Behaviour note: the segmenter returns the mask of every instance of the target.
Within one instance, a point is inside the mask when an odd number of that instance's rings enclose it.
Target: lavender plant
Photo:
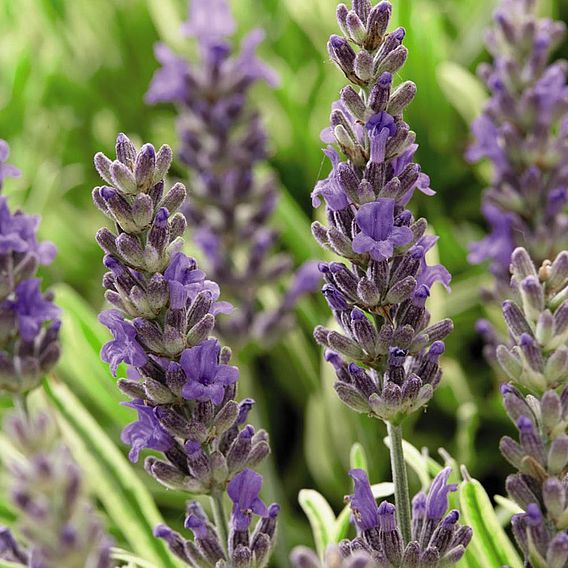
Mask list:
[[[204,264],[209,275],[219,284],[239,311],[229,320],[219,323],[217,331],[233,345],[243,343],[254,337],[266,340],[276,337],[293,323],[292,312],[299,298],[319,285],[320,277],[315,263],[309,261],[299,269],[275,309],[264,309],[259,304],[259,291],[265,286],[275,286],[292,271],[292,259],[284,253],[273,253],[279,234],[268,225],[279,196],[274,176],[262,178],[257,173],[258,166],[268,158],[267,139],[259,113],[250,100],[251,89],[261,80],[273,87],[277,84],[277,75],[256,57],[255,49],[265,36],[261,29],[253,30],[242,42],[240,53],[234,50],[229,39],[236,27],[227,0],[191,0],[189,20],[183,26],[184,35],[197,39],[200,55],[198,64],[177,56],[161,43],[156,46],[156,55],[162,66],[156,73],[146,97],[148,103],[171,102],[177,106],[180,144],[179,157],[192,176],[193,198],[184,210],[193,230],[193,240],[202,249]]]
[[[368,0],[354,0],[352,11],[343,4],[338,5],[337,18],[344,37],[332,35],[328,44],[329,55],[353,85],[346,86],[331,111],[331,126],[322,133],[322,140],[330,144],[325,151],[333,166],[328,177],[317,184],[312,194],[313,204],[317,208],[322,197],[326,205],[327,227],[316,221],[311,228],[319,244],[343,258],[346,262],[320,263],[325,282],[322,290],[341,331],[318,327],[314,333],[316,340],[326,348],[326,359],[334,366],[337,376],[335,390],[342,401],[357,412],[364,412],[387,423],[391,444],[391,455],[398,522],[404,545],[411,541],[411,507],[402,448],[402,423],[408,416],[428,403],[441,379],[438,361],[445,348],[442,340],[452,331],[452,321],[445,320],[429,325],[430,316],[426,308],[431,286],[437,281],[449,286],[450,274],[442,265],[428,266],[425,255],[436,243],[438,237],[426,234],[428,223],[424,218],[416,219],[406,207],[416,190],[432,196],[428,178],[413,160],[416,151],[415,136],[403,119],[404,108],[415,98],[416,86],[408,80],[394,88],[393,78],[407,59],[407,50],[402,44],[405,33],[403,27],[387,32],[392,9],[389,2],[381,2],[373,7]],[[343,159],[332,144],[337,144],[343,155]]]
[[[358,536],[351,540],[344,539],[336,546],[327,548],[323,568],[422,568],[454,565],[462,558],[472,535],[471,528],[458,525],[459,511],[453,510],[448,513],[448,493],[456,490],[456,485],[447,483],[452,470],[446,467],[433,481],[428,494],[421,492],[415,496],[412,506],[412,529],[410,542],[405,542],[395,518],[395,507],[386,500],[377,506],[366,472],[361,469],[351,469],[350,475],[354,482],[354,494],[347,498],[351,508],[353,518],[358,530]],[[322,568],[320,560],[312,551],[304,547],[299,547],[292,552],[291,560],[295,568]]]
[[[517,246],[524,246],[537,265],[568,248],[567,232],[568,222],[565,209],[568,199],[567,136],[568,88],[566,84],[567,63],[563,61],[548,63],[551,55],[565,35],[565,23],[536,18],[536,0],[502,0],[495,16],[495,25],[486,36],[487,46],[494,59],[492,63],[479,66],[479,74],[492,92],[482,114],[473,124],[474,142],[466,155],[472,163],[487,157],[493,166],[493,178],[490,188],[484,193],[482,210],[492,230],[487,237],[471,246],[470,261],[476,263],[489,260],[499,289],[507,288],[509,281],[509,263],[511,254]]]
[[[506,435],[501,441],[500,451],[518,472],[507,477],[507,492],[525,512],[513,517],[513,530],[529,567],[564,566],[568,563],[568,537],[565,520],[568,514],[566,477],[568,473],[568,386],[566,381],[568,372],[568,252],[562,251],[553,262],[545,261],[538,270],[525,249],[517,247],[511,257],[511,287],[516,298],[503,303],[503,313],[510,335],[510,344],[499,344],[496,351],[498,361],[512,383],[501,387],[507,413],[519,431],[519,443]]]
[[[102,279],[106,298],[115,307],[102,313],[99,320],[112,332],[113,339],[103,347],[101,355],[116,376],[119,363],[126,362],[130,377],[118,381],[119,388],[133,400],[126,404],[137,411],[139,419],[124,429],[122,439],[131,446],[129,458],[137,462],[141,450],[146,448],[161,451],[162,457],[146,457],[145,470],[164,486],[197,495],[210,495],[215,523],[210,521],[202,508],[194,501],[189,503],[185,526],[194,533],[194,541],[187,540],[167,527],[158,526],[155,535],[167,541],[173,553],[190,566],[260,567],[267,563],[274,542],[278,505],[264,506],[259,496],[263,478],[252,470],[269,454],[268,434],[246,423],[254,400],[235,400],[239,369],[230,365],[231,351],[209,336],[216,322],[216,315],[230,310],[228,303],[219,301],[219,285],[206,279],[194,260],[181,252],[186,221],[178,209],[186,200],[186,189],[178,182],[166,192],[164,180],[172,159],[170,147],[162,146],[157,153],[152,145],[146,143],[138,152],[126,135],[118,134],[114,162],[99,152],[95,157],[95,166],[107,185],[94,188],[93,195],[95,205],[116,224],[116,234],[105,228],[97,232],[97,241],[105,253],[104,264],[109,270]],[[229,527],[224,510],[224,493],[234,502]],[[261,517],[251,535],[250,528],[253,516]]]
[[[38,385],[47,372],[55,365],[59,356],[58,334],[60,325],[58,308],[53,304],[52,292],[43,293],[40,288],[40,280],[36,277],[38,266],[50,264],[55,255],[55,248],[52,243],[37,241],[38,217],[27,215],[21,211],[11,212],[5,196],[0,197],[0,390],[19,397],[23,396]],[[0,190],[5,177],[20,175],[16,167],[6,163],[10,149],[4,140],[0,140]]]
[[[18,539],[7,527],[0,528],[0,558],[25,566],[50,568],[58,566],[104,568],[111,566],[110,542],[85,493],[79,468],[61,441],[54,424],[47,414],[28,415],[26,401],[29,392],[38,386],[48,371],[56,364],[60,352],[58,337],[60,325],[59,310],[53,303],[53,294],[42,293],[36,273],[39,265],[49,264],[55,256],[55,246],[48,242],[39,242],[37,238],[38,217],[29,216],[22,212],[10,213],[5,196],[0,196],[0,262],[1,266],[0,289],[0,391],[12,396],[20,409],[6,418],[3,429],[18,455],[5,459],[8,470],[12,502],[16,510]],[[19,175],[19,170],[5,162],[9,154],[8,144],[0,139],[0,189],[5,177]]]
[[[63,566],[67,568],[107,568],[116,564],[111,560],[111,541],[104,531],[102,523],[86,493],[80,470],[61,440],[54,423],[45,412],[32,417],[19,412],[5,419],[3,430],[13,443],[18,454],[7,461],[10,478],[12,502],[18,514],[17,530],[24,540],[21,544],[8,528],[0,528],[0,558],[23,566],[53,568]]]

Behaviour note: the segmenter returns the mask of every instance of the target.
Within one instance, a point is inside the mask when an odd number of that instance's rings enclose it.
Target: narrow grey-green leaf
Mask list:
[[[507,565],[513,568],[522,568],[522,562],[513,545],[500,524],[490,500],[482,485],[476,479],[466,479],[459,486],[459,500],[464,523],[473,529],[473,537],[469,547],[482,566],[500,566]]]
[[[334,531],[336,518],[334,513],[326,499],[318,492],[314,490],[304,489],[299,492],[298,501],[309,521],[318,555],[323,559],[324,553],[328,545],[333,543]]]

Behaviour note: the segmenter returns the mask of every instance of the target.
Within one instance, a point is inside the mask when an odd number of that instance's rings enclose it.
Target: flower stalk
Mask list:
[[[387,427],[390,444],[391,467],[392,475],[395,491],[395,500],[398,525],[400,529],[403,541],[406,545],[411,539],[411,506],[407,472],[403,449],[402,426],[395,426],[391,423],[387,423]]]

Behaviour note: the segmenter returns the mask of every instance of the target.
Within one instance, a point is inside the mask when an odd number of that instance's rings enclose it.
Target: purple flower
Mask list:
[[[233,502],[231,521],[232,526],[235,531],[245,531],[249,528],[252,518],[253,513],[261,517],[268,517],[268,509],[259,496],[262,485],[262,476],[249,469],[245,469],[231,480],[227,487],[227,493]]]
[[[371,489],[367,474],[363,469],[353,469],[348,473],[354,482],[354,493],[350,498],[350,504],[355,522],[361,531],[365,531],[379,526],[379,510]]]
[[[318,181],[314,189],[311,194],[312,205],[317,208],[321,203],[320,197],[323,197],[329,208],[334,211],[338,211],[344,209],[349,205],[349,201],[339,182],[337,168],[340,162],[340,158],[338,153],[332,146],[328,146],[323,152],[330,160],[332,164],[332,171],[326,179]]]
[[[227,0],[192,0],[190,4],[189,15],[188,19],[182,26],[182,32],[189,37],[196,37],[200,43],[209,44],[213,44],[218,42],[231,35],[235,32],[236,26]]]
[[[137,340],[136,331],[132,323],[126,320],[123,314],[117,310],[111,309],[101,313],[98,320],[110,330],[114,339],[106,343],[101,350],[101,358],[106,362],[110,364],[112,372],[116,376],[118,365],[124,361],[129,365],[136,366],[141,366],[145,364],[147,360],[147,356],[142,347]]]
[[[174,443],[173,439],[164,429],[160,424],[154,408],[145,404],[143,400],[134,400],[123,404],[134,409],[138,412],[138,421],[132,423],[126,426],[123,431],[121,437],[122,441],[130,445],[129,460],[134,463],[138,461],[140,451],[143,449],[152,449],[163,452],[168,451]]]
[[[391,137],[395,135],[397,131],[397,128],[393,117],[389,113],[382,111],[372,116],[367,122],[365,126],[371,135],[375,136],[379,134],[385,129],[387,132],[387,137]]]
[[[20,170],[14,166],[6,163],[9,156],[10,151],[8,143],[4,140],[0,138],[0,190],[3,186],[3,182],[6,177],[17,177],[21,175]]]
[[[40,289],[40,279],[33,278],[21,282],[15,289],[15,300],[6,300],[6,306],[15,313],[17,321],[18,330],[23,340],[28,341],[33,341],[40,332],[43,323],[57,318],[61,310],[50,301],[45,299]]]
[[[44,242],[38,243],[37,238],[37,231],[39,223],[39,217],[35,216],[27,215],[20,211],[18,211],[13,214],[9,210],[6,198],[0,195],[0,254],[19,253],[25,253],[30,252],[36,254],[40,263],[45,265],[50,263],[55,256],[56,252],[55,246],[49,242]]]
[[[260,80],[265,81],[270,87],[276,87],[279,83],[279,78],[276,72],[261,61],[256,55],[256,47],[263,41],[265,34],[263,30],[259,29],[255,29],[248,34],[243,40],[241,44],[241,52],[235,61],[235,66],[242,74],[247,83],[252,83]]]
[[[413,237],[412,231],[407,227],[394,227],[394,209],[395,203],[393,199],[379,199],[375,202],[363,204],[355,216],[356,223],[362,231],[353,238],[353,251],[359,253],[369,253],[372,258],[377,261],[391,258],[395,247],[401,246],[409,243]]]
[[[426,253],[435,245],[439,238],[438,236],[432,235],[424,235],[416,244],[413,248],[422,249],[423,253],[421,257],[421,266],[420,271],[416,279],[418,286],[424,285],[430,288],[436,281],[440,281],[445,288],[449,291],[451,290],[449,285],[451,280],[451,275],[447,269],[442,265],[440,264],[432,266],[427,265],[426,258]]]
[[[287,291],[284,302],[286,306],[293,306],[297,301],[300,298],[306,294],[313,292],[319,287],[322,277],[322,276],[319,270],[319,263],[316,261],[307,261],[297,271],[290,286]]]
[[[469,262],[476,264],[480,263],[489,258],[492,262],[492,270],[498,274],[505,273],[508,277],[511,254],[516,247],[514,236],[513,226],[515,219],[514,213],[506,212],[491,204],[487,203],[482,206],[482,212],[490,226],[491,230],[490,234],[480,241],[470,244],[470,253],[468,257]]]
[[[430,487],[427,498],[426,507],[426,515],[428,519],[438,522],[445,514],[448,508],[448,496],[450,492],[454,492],[457,488],[457,484],[447,484],[452,471],[450,467],[445,467],[434,479]]]
[[[209,291],[214,302],[211,312],[215,315],[221,313],[228,313],[232,310],[232,306],[228,302],[216,301],[219,297],[220,293],[219,287],[214,281],[206,280],[204,272],[197,268],[197,264],[193,258],[189,257],[182,252],[174,254],[168,267],[164,273],[164,277],[169,283],[171,288],[178,288],[180,284],[185,291],[187,301],[192,301],[201,291]]]
[[[161,63],[162,67],[156,71],[148,91],[145,96],[145,101],[150,104],[154,104],[164,102],[183,102],[187,97],[189,93],[189,67],[186,61],[176,55],[164,44],[159,43],[155,45],[154,52],[157,60]]]
[[[182,392],[183,397],[189,400],[210,401],[217,405],[222,402],[226,386],[233,384],[238,380],[239,373],[237,368],[229,365],[219,364],[220,345],[216,339],[209,339],[201,344],[183,351],[180,360],[180,364],[188,380],[184,386]]]

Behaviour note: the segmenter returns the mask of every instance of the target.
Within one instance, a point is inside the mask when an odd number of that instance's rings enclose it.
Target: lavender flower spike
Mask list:
[[[62,566],[77,567],[109,568],[114,565],[110,556],[112,542],[106,534],[93,506],[85,492],[79,469],[66,448],[61,444],[54,424],[47,414],[40,414],[33,418],[13,414],[6,419],[4,429],[22,456],[22,460],[9,461],[11,499],[17,515],[16,537],[7,528],[0,528],[0,558],[22,566],[53,568]]]
[[[512,383],[502,385],[501,390],[506,411],[518,430],[518,442],[507,436],[501,439],[500,450],[517,472],[509,476],[506,483],[508,494],[525,511],[513,518],[513,532],[530,566],[564,566],[568,560],[568,545],[564,520],[568,515],[566,476],[568,471],[568,251],[563,251],[552,262],[546,261],[537,269],[526,250],[518,247],[511,256],[511,277],[510,286],[515,298],[503,302],[503,315],[509,331],[509,343],[497,345],[496,356],[499,364]]]
[[[114,307],[100,315],[100,320],[114,336],[102,349],[101,355],[116,376],[123,362],[128,368],[128,379],[119,379],[119,388],[133,400],[125,404],[138,412],[138,420],[124,428],[122,440],[131,446],[129,458],[136,462],[144,449],[152,449],[162,453],[160,457],[146,457],[146,471],[166,487],[213,497],[215,523],[195,504],[189,505],[186,527],[194,532],[195,540],[186,540],[166,526],[156,527],[155,536],[165,539],[174,553],[191,566],[262,567],[267,562],[274,544],[278,506],[265,507],[259,497],[262,478],[252,471],[270,452],[267,433],[245,422],[254,400],[236,401],[238,369],[230,364],[231,352],[210,335],[216,323],[216,315],[230,311],[231,306],[219,300],[220,290],[216,283],[208,280],[195,261],[182,252],[186,218],[177,211],[187,197],[184,186],[178,183],[166,191],[164,179],[171,161],[171,150],[165,145],[157,151],[148,143],[138,150],[124,134],[117,137],[115,161],[99,153],[95,157],[95,165],[107,185],[93,189],[93,199],[98,208],[115,223],[116,232],[103,228],[96,234],[99,244],[106,254],[104,262],[108,270],[103,279],[107,299]],[[230,530],[223,509],[225,492],[238,506],[233,513]],[[248,538],[252,512],[260,517],[256,529]]]
[[[493,63],[480,65],[479,75],[486,82],[491,94],[482,114],[473,124],[474,142],[466,155],[472,163],[487,158],[493,166],[493,180],[483,199],[483,212],[492,230],[485,239],[472,245],[470,259],[474,263],[489,260],[499,288],[507,287],[509,257],[517,246],[525,247],[537,265],[568,248],[568,217],[564,211],[568,200],[568,171],[566,164],[568,157],[568,87],[565,82],[568,66],[564,60],[549,64],[550,56],[565,35],[565,23],[536,18],[536,0],[502,0],[495,14],[495,24],[487,35],[487,46],[494,59]]]
[[[24,395],[38,385],[42,379],[56,364],[60,352],[58,338],[60,325],[58,308],[54,305],[52,292],[43,293],[40,288],[40,280],[35,277],[39,266],[51,263],[56,253],[53,243],[37,241],[38,217],[27,215],[21,211],[11,212],[8,206],[6,197],[0,195],[0,391],[19,396]],[[20,173],[12,166],[1,163],[7,159],[9,149],[6,141],[0,140],[0,189],[4,176],[13,176]]]
[[[348,497],[358,535],[352,540],[345,539],[336,547],[330,547],[326,552],[326,558],[323,567],[316,555],[302,547],[294,550],[290,558],[294,568],[328,568],[332,566],[340,568],[442,568],[456,565],[463,556],[472,536],[472,529],[459,525],[459,514],[457,510],[448,511],[448,493],[456,490],[456,486],[447,483],[451,470],[447,467],[435,477],[427,494],[420,492],[413,500],[412,532],[410,541],[405,545],[395,519],[395,507],[386,501],[378,505],[374,499],[366,472],[360,469],[351,470],[350,475],[354,481],[354,495]]]
[[[274,504],[267,508],[258,496],[262,482],[262,477],[247,468],[235,477],[229,484],[228,493],[233,502],[233,509],[231,517],[231,529],[226,553],[219,535],[205,512],[197,502],[188,502],[185,528],[191,530],[195,539],[188,540],[164,525],[158,526],[154,534],[168,543],[172,551],[188,565],[193,567],[234,568],[245,566],[260,568],[266,565],[275,536],[276,520],[279,510],[278,505]],[[250,531],[253,515],[259,517],[254,530]]]
[[[258,303],[258,291],[265,286],[274,286],[291,274],[291,259],[286,255],[272,253],[279,237],[268,225],[278,199],[276,179],[262,179],[256,168],[268,158],[267,139],[259,113],[250,100],[251,89],[261,80],[274,87],[277,82],[276,74],[257,58],[254,51],[264,36],[261,30],[253,30],[242,42],[240,52],[234,49],[229,38],[236,29],[227,0],[191,0],[188,20],[182,28],[185,35],[196,39],[201,55],[200,61],[195,64],[175,55],[163,44],[156,45],[156,55],[162,66],[156,73],[146,97],[149,103],[174,102],[178,111],[179,156],[182,163],[188,168],[196,194],[184,210],[192,227],[194,240],[201,249],[203,262],[209,275],[218,282],[237,309],[229,321],[218,322],[217,331],[232,345],[241,344],[255,338],[265,341],[275,339],[293,324],[292,312],[299,298],[317,288],[321,280],[315,263],[306,263],[292,278],[287,291],[275,309],[263,310]]]
[[[415,95],[415,86],[411,81],[393,86],[393,78],[406,59],[407,50],[402,44],[405,31],[401,28],[387,32],[392,7],[387,1],[372,8],[369,2],[355,2],[351,12],[342,3],[338,9],[338,22],[346,37],[332,36],[328,45],[330,57],[359,90],[347,85],[332,108],[330,128],[323,132],[322,139],[330,144],[325,151],[333,166],[328,177],[317,184],[312,195],[316,207],[323,198],[326,205],[327,227],[317,222],[312,227],[314,236],[319,243],[341,257],[343,261],[319,264],[325,281],[323,292],[340,327],[340,332],[318,327],[315,331],[315,339],[326,348],[326,358],[335,368],[338,380],[335,387],[340,399],[355,411],[367,413],[396,425],[429,402],[441,378],[438,360],[444,349],[442,341],[452,330],[452,321],[446,320],[430,325],[426,303],[434,281],[449,286],[450,276],[444,266],[428,266],[424,255],[436,242],[436,237],[426,236],[427,220],[415,218],[406,207],[416,190],[432,196],[428,178],[413,160],[417,147],[414,134],[403,118],[403,111]],[[357,55],[351,45],[359,49]]]
[[[326,208],[327,226],[315,221],[311,229],[318,243],[340,257],[343,262],[320,263],[325,284],[322,290],[341,331],[318,326],[314,332],[315,340],[326,348],[325,358],[334,366],[337,377],[334,387],[340,399],[355,411],[368,414],[385,422],[389,432],[392,470],[399,527],[405,544],[411,539],[411,506],[402,443],[402,424],[407,417],[425,406],[431,399],[441,379],[439,360],[444,351],[443,339],[453,330],[451,319],[430,325],[430,315],[426,306],[432,284],[439,281],[448,288],[451,276],[442,265],[428,266],[425,255],[436,241],[436,236],[426,236],[427,219],[416,219],[407,207],[416,190],[430,196],[429,178],[413,160],[416,151],[415,134],[404,120],[404,110],[414,98],[417,87],[410,81],[394,86],[393,79],[406,60],[409,51],[402,45],[406,30],[400,28],[387,32],[393,6],[384,0],[372,8],[371,0],[353,0],[353,10],[339,3],[336,16],[343,36],[332,35],[328,43],[329,56],[351,83],[341,91],[340,100],[333,104],[329,128],[323,131],[321,140],[329,144],[325,152],[333,167],[327,178],[317,183],[311,196],[316,208],[323,198]]]

